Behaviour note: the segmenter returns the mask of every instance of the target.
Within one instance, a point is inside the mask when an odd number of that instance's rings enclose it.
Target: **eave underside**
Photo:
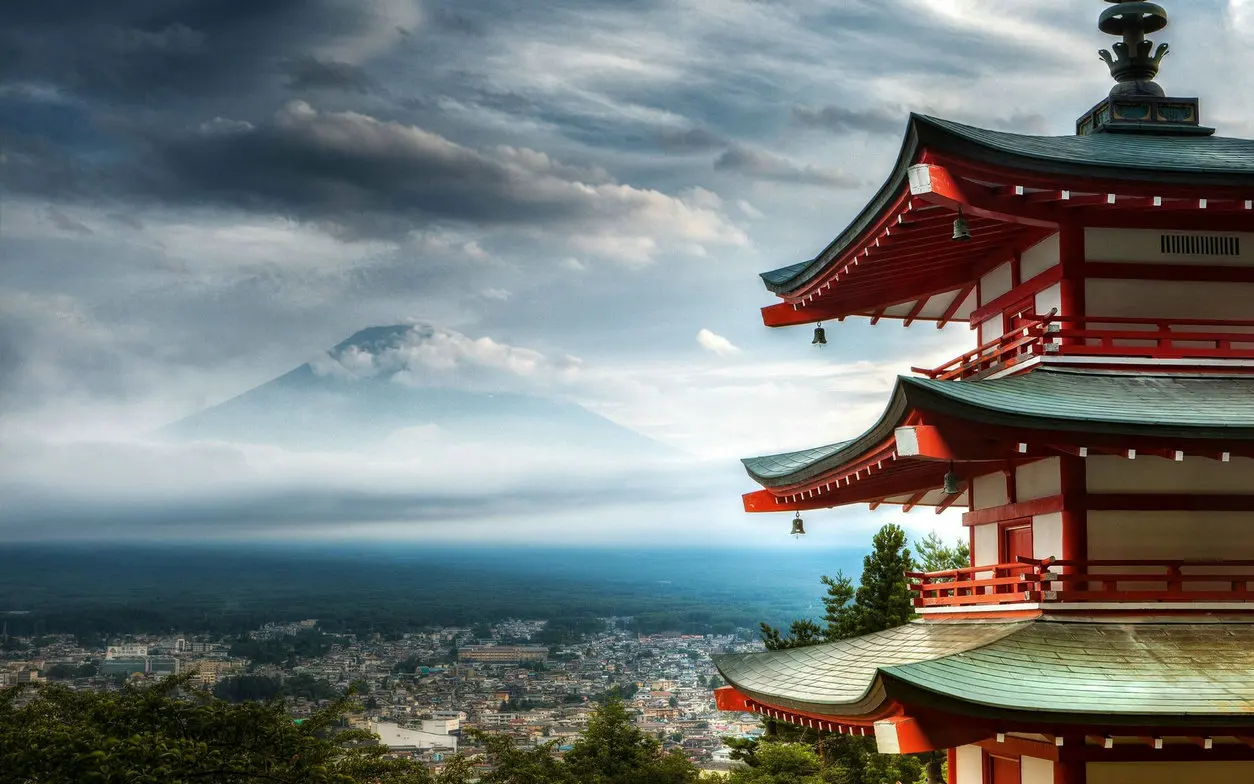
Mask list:
[[[883,417],[860,437],[826,447],[744,460],[747,473],[766,489],[744,496],[746,512],[774,512],[866,502],[950,506],[962,499],[939,492],[946,473],[952,470],[961,481],[988,471],[987,464],[1005,464],[1059,454],[1134,454],[1182,457],[1187,454],[1223,459],[1254,453],[1254,376],[1173,376],[1039,368],[1020,375],[990,380],[945,381],[900,377]]]
[[[967,318],[975,307],[974,282],[983,274],[1039,242],[1064,223],[1099,226],[1154,227],[1167,221],[1180,228],[1211,228],[1227,214],[1238,220],[1254,217],[1254,205],[1249,198],[1254,179],[1254,141],[1210,137],[1194,139],[1130,136],[1034,137],[985,131],[933,118],[912,116],[896,165],[885,184],[852,223],[815,259],[761,274],[766,287],[785,301],[762,310],[767,326],[784,326],[856,316],[934,321],[939,325]],[[947,175],[939,187],[920,188],[912,179],[911,167],[923,164]],[[970,241],[953,242],[953,220],[961,207],[970,225]]]

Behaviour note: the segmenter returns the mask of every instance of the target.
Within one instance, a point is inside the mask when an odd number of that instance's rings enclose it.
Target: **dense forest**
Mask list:
[[[96,547],[11,546],[0,548],[0,618],[11,637],[71,632],[92,647],[115,635],[174,632],[232,638],[266,623],[318,618],[321,630],[334,633],[377,633],[385,637],[436,626],[469,626],[513,617],[552,620],[543,642],[560,643],[598,629],[598,617],[632,616],[625,625],[638,632],[730,633],[739,628],[756,628],[760,621],[781,622],[807,611],[817,575],[856,561],[858,555],[839,551],[797,567],[796,556],[782,567],[753,554],[667,553],[608,551],[426,550],[402,551],[221,547],[146,547]],[[257,649],[249,657],[281,662],[290,652]]]

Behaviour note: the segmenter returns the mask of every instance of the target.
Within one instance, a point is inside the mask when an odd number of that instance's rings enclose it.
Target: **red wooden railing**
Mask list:
[[[907,573],[916,608],[934,608],[1029,603],[1055,603],[1254,602],[1254,560],[1069,560],[1020,558],[1017,562],[926,573]]]
[[[1153,359],[1254,359],[1254,321],[1240,320],[1198,319],[1176,320],[1120,317],[1060,317],[1051,312],[1048,316],[1034,315],[1017,318],[1007,333],[936,368],[912,370],[934,379],[953,380],[968,378],[990,370],[1008,367],[1031,356],[1067,356],[1095,358],[1122,357]]]
[[[965,606],[1033,602],[1042,601],[1041,580],[1050,561],[1024,561],[986,566],[967,567],[953,570],[923,573],[913,572],[906,575],[911,590],[915,592],[914,603],[915,607]]]

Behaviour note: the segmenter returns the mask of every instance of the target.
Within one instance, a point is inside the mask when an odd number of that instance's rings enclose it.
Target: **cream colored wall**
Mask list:
[[[980,301],[981,306],[985,305],[997,298],[1009,292],[1013,286],[1012,264],[1008,261],[982,276],[979,283]]]
[[[1231,232],[1164,231],[1157,229],[1100,229],[1088,228],[1085,239],[1087,260],[1157,264],[1217,264],[1237,266],[1254,266],[1254,234]],[[1164,232],[1174,235],[1231,236],[1240,238],[1241,256],[1224,256],[1165,254],[1161,252],[1161,237]]]
[[[1093,316],[1138,318],[1189,319],[1225,319],[1240,320],[1249,318],[1249,302],[1254,299],[1254,284],[1246,283],[1088,279],[1086,283],[1086,313]]]
[[[1024,756],[1021,759],[1021,784],[1054,784],[1054,765],[1053,761]]]
[[[1020,502],[1055,496],[1061,493],[1061,458],[1053,457],[1018,466],[1015,473],[1016,500]]]
[[[1005,473],[999,471],[995,473],[979,476],[972,478],[971,483],[975,504],[972,508],[976,510],[1002,506],[1010,502],[1007,493]]]
[[[1091,763],[1087,764],[1087,784],[1231,784],[1254,782],[1254,762],[1154,762],[1132,763]],[[1028,784],[1026,777],[1023,784]]]
[[[1040,559],[1051,557],[1062,558],[1062,513],[1045,514],[1033,517],[1033,557]]]
[[[1199,559],[1254,560],[1254,514],[1234,512],[1140,511],[1089,511],[1088,516],[1088,556],[1095,560],[1153,559],[1176,560]]]
[[[981,748],[967,745],[957,748],[956,780],[957,784],[983,784],[983,752]]]
[[[1000,314],[979,325],[978,333],[979,345],[982,346],[1000,337],[1004,334],[1002,318]]]
[[[1233,458],[1227,463],[1208,458],[1187,456],[1180,462],[1163,458],[1141,456],[1132,461],[1121,456],[1092,456],[1085,460],[1088,492],[1093,493],[1166,493],[1190,494],[1229,493],[1254,493],[1254,458]]]
[[[1056,309],[1061,314],[1061,284],[1055,284],[1044,289],[1035,296],[1035,303],[1036,313],[1040,315],[1046,315],[1052,310]]]
[[[999,563],[999,552],[998,525],[994,523],[974,526],[974,564],[978,566],[992,565]]]
[[[1022,253],[1020,259],[1020,276],[1022,281],[1027,281],[1060,262],[1060,253],[1059,234],[1054,234]]]

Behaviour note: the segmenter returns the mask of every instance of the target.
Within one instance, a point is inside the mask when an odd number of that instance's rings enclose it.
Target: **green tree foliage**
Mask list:
[[[640,731],[632,722],[621,700],[611,699],[594,712],[584,733],[565,756],[564,761],[569,771],[580,784],[695,784],[700,778],[699,770],[680,753],[662,754],[659,741]]]
[[[742,768],[732,772],[727,779],[728,784],[846,784],[851,781],[848,772],[838,764],[827,764],[811,745],[800,743],[766,743],[757,749],[754,766]]]
[[[880,632],[906,623],[915,615],[905,574],[915,568],[903,528],[889,523],[873,536],[871,552],[864,559],[861,580],[855,589],[851,579],[838,572],[835,577],[823,576],[825,627],[804,619],[792,622],[787,634],[764,623],[761,634],[766,647],[773,650],[806,646]],[[746,778],[747,770],[733,775],[732,784],[806,784],[829,781],[845,784],[878,784],[898,781],[912,783],[922,779],[924,761],[914,757],[877,754],[873,739],[850,736],[824,736],[821,741],[810,731],[769,722],[766,740],[727,739],[734,758],[745,762],[756,778]],[[938,537],[933,536],[937,544],[928,557],[957,558],[952,552],[946,555]],[[819,768],[807,767],[811,758]],[[797,750],[809,748],[809,755]]]
[[[914,543],[916,558],[916,566],[919,570],[927,572],[944,571],[970,566],[970,551],[968,542],[960,538],[955,541],[953,545],[946,545],[936,532],[932,531],[927,537]]]
[[[417,763],[383,759],[384,747],[374,744],[371,733],[355,730],[333,734],[331,729],[349,707],[344,698],[297,726],[279,702],[250,702],[234,705],[186,688],[190,676],[181,676],[147,688],[128,687],[117,693],[78,692],[56,685],[41,686],[32,699],[20,705],[18,687],[0,692],[0,780],[22,782],[73,782],[85,784],[407,784],[465,784],[465,766],[435,780]]]
[[[904,574],[914,568],[904,529],[894,524],[887,524],[874,535],[872,552],[865,556],[860,584],[855,589],[850,578],[839,572],[833,577],[824,576],[820,579],[827,589],[823,599],[826,625],[822,627],[810,620],[802,619],[792,622],[787,635],[765,623],[761,624],[763,641],[769,650],[799,647],[858,636],[888,629],[908,622],[914,615],[911,597]]]
[[[230,646],[230,656],[249,659],[253,665],[273,664],[278,665],[293,666],[301,659],[309,659],[323,656],[331,650],[335,638],[315,629],[301,630],[297,634],[267,639],[253,639],[242,637]]]

